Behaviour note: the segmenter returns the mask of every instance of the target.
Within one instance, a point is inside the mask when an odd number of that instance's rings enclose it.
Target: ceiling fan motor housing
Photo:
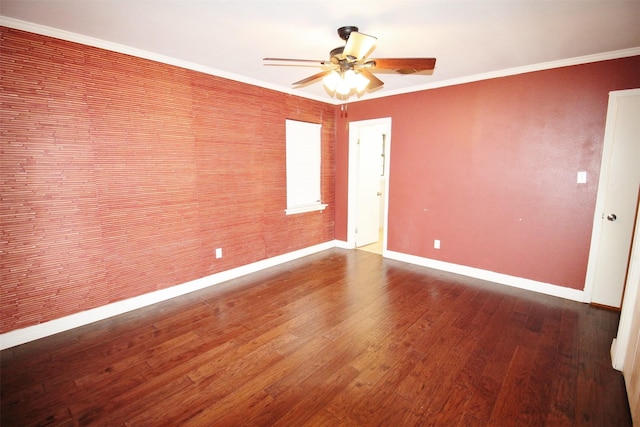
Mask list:
[[[330,58],[331,58],[342,55],[342,54],[344,50],[344,46],[339,46],[341,47],[336,47],[336,48],[330,51]]]
[[[321,80],[325,81],[325,87],[330,87],[327,83],[328,79],[338,80],[343,86],[339,91],[337,85],[331,91],[347,97],[356,90],[359,95],[366,90],[373,90],[385,84],[372,73],[378,70],[392,70],[401,74],[408,74],[420,71],[432,71],[435,67],[436,58],[389,58],[367,59],[368,55],[374,50],[377,37],[360,33],[357,26],[344,26],[337,29],[338,36],[347,43],[330,51],[330,61],[320,60],[280,58],[263,58],[266,60],[311,63],[325,67],[323,71],[293,83],[293,86],[300,87]]]
[[[354,26],[346,26],[339,28],[337,31],[340,38],[346,41],[349,37],[349,36],[352,32],[356,32],[359,30],[358,27]]]

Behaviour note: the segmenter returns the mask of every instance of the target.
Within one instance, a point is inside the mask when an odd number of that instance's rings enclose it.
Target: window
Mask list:
[[[321,203],[321,125],[291,120],[286,120],[286,169],[287,191],[287,215],[324,209],[327,205]]]

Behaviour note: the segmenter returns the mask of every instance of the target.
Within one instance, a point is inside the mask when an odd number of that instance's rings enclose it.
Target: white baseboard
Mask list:
[[[11,331],[0,335],[0,351],[9,348],[115,316],[205,288],[252,273],[256,272],[331,248],[354,249],[347,242],[334,240],[317,245],[214,274],[185,283],[95,308],[36,325]],[[501,284],[581,302],[586,302],[583,291],[479,269],[386,250],[382,254],[387,258]]]
[[[181,284],[109,304],[39,324],[11,331],[0,335],[0,351],[9,348],[108,318],[192,292],[271,267],[338,246],[335,240],[324,243],[246,265],[211,275]]]
[[[385,250],[382,256],[392,259],[422,266],[475,278],[500,284],[545,294],[580,302],[587,302],[583,291],[556,285],[508,275],[471,267],[406,254]]]
[[[355,247],[355,246],[348,243],[349,242],[339,240],[335,240],[335,247],[343,249],[354,249]]]

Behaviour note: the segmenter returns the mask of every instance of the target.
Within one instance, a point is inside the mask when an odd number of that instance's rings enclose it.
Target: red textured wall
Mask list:
[[[336,239],[346,240],[348,122],[383,117],[392,117],[388,239],[388,249],[399,252],[577,289],[584,287],[595,204],[609,91],[640,87],[640,56],[524,74],[350,104],[347,119],[338,118]],[[588,171],[588,184],[576,184],[577,171]],[[434,238],[441,240],[441,250],[433,249]]]
[[[335,106],[325,104],[117,53],[0,27],[2,48],[0,78],[2,94],[0,191],[2,195],[0,254],[1,285],[0,332],[6,332],[203,277],[211,274],[334,239],[335,171]],[[322,123],[322,197],[329,206],[325,211],[286,216],[285,125],[285,118]],[[215,260],[214,249],[223,248],[223,258]]]

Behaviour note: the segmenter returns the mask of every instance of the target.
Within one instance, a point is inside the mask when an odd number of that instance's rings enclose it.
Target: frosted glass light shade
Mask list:
[[[326,76],[324,77],[323,82],[324,85],[328,91],[332,93],[335,92],[338,85],[341,81],[342,80],[340,74],[336,71],[334,70]]]
[[[343,96],[349,95],[354,90],[361,94],[366,89],[370,82],[369,79],[360,73],[353,70],[348,70],[341,72],[334,70],[324,77],[323,82],[324,85],[327,90],[332,93],[336,93]]]

